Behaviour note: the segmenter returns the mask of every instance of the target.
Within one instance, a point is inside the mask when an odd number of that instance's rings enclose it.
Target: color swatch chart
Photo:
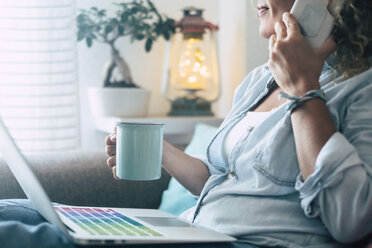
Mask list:
[[[63,215],[72,221],[77,225],[92,235],[110,235],[143,236],[152,236],[159,237],[163,236],[163,235],[144,225],[112,209],[104,209],[81,207],[76,207],[54,206],[55,210]]]

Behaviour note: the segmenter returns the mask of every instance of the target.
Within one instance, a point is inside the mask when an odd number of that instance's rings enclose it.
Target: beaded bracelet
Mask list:
[[[291,113],[297,108],[304,104],[306,102],[313,99],[318,98],[319,98],[325,102],[326,102],[326,100],[325,95],[323,91],[319,89],[320,90],[313,90],[309,91],[304,95],[299,97],[290,95],[283,92],[279,93],[278,97],[279,99],[283,98],[287,99],[291,101],[292,102],[288,105],[286,110],[290,112]]]

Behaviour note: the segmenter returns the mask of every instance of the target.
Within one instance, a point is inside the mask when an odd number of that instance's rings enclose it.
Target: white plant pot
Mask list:
[[[147,116],[150,93],[149,91],[141,88],[109,88],[89,87],[88,92],[90,107],[93,117],[145,117]]]

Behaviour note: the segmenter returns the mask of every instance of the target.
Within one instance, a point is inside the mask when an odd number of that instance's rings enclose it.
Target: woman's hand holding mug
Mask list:
[[[112,168],[113,173],[113,177],[118,180],[120,180],[116,175],[116,126],[114,130],[109,136],[107,136],[105,140],[106,146],[105,150],[108,157],[107,161],[107,165],[111,168]]]
[[[108,156],[107,165],[112,168],[114,179],[138,180],[158,180],[161,176],[162,157],[163,133],[164,124],[160,123],[136,122],[120,122],[117,123],[113,133],[106,138],[106,152]]]

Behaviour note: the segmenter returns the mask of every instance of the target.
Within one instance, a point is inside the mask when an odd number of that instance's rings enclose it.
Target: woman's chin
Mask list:
[[[274,30],[268,30],[260,27],[259,30],[259,35],[264,38],[267,39],[268,39],[272,36],[271,35],[275,33]]]

